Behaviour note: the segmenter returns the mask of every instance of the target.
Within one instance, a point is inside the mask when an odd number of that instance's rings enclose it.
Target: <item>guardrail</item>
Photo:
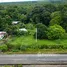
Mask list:
[[[67,54],[25,54],[21,55],[23,54],[18,55],[14,54],[16,55],[0,55],[0,65],[15,65],[15,67],[18,67],[16,66],[20,64],[24,65],[67,65]],[[27,66],[27,67],[28,67],[29,66]]]

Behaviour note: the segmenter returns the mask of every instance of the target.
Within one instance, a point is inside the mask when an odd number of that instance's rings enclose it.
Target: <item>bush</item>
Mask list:
[[[47,33],[48,39],[54,39],[52,40],[56,39],[59,39],[63,37],[65,33],[65,31],[61,26],[57,25],[52,25],[54,26],[50,26],[48,29],[48,32]]]
[[[27,48],[32,49],[64,49],[64,46],[61,44],[57,44],[55,45],[51,44],[53,45],[47,44],[49,45],[45,44],[40,44],[34,43],[36,44],[32,44],[32,45],[27,47]]]
[[[47,38],[46,32],[47,30],[47,28],[44,24],[40,23],[39,23],[36,25],[37,29],[37,38],[39,39],[43,39]],[[36,33],[33,35],[36,36]]]
[[[14,52],[18,52],[20,50],[16,49],[13,49],[10,51]]]
[[[24,35],[28,35],[28,31],[23,31],[18,30],[14,31],[14,34],[13,35],[19,36]]]
[[[67,39],[67,33],[65,33],[63,37],[63,39]]]
[[[58,44],[56,45],[48,45],[48,49],[63,49],[63,45]]]
[[[7,45],[3,44],[5,45],[0,45],[0,50],[4,52],[8,50],[8,49]]]
[[[39,49],[41,45],[40,45],[36,43],[32,44],[30,48],[33,49]]]
[[[19,33],[17,34],[18,36],[23,35],[27,35],[28,32],[24,31],[16,31]]]
[[[27,50],[28,46],[29,45],[21,45],[20,48],[21,51],[23,51]]]
[[[28,23],[26,26],[26,29],[30,29],[30,30],[34,29],[34,25],[32,23]]]
[[[13,47],[11,48],[15,50],[20,50],[20,48],[21,44],[12,44]]]
[[[11,43],[6,43],[7,46],[9,50],[15,51],[16,50],[20,50],[20,48],[21,44],[16,43],[18,44],[14,43],[15,44]]]
[[[13,44],[12,44],[8,42],[6,44],[8,48],[8,49],[12,49],[13,48]]]

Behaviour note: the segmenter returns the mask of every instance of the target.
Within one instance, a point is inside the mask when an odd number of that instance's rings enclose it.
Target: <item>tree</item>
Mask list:
[[[63,19],[62,17],[63,22],[60,24],[66,31],[67,33],[67,12],[66,10],[63,14]]]
[[[51,14],[51,18],[52,18],[50,22],[50,25],[58,24],[59,26],[62,22],[62,15],[60,11],[56,11]]]
[[[52,19],[51,18],[50,25],[55,25],[56,24],[60,25],[62,21],[62,20],[60,16],[58,16],[56,17]]]
[[[32,23],[28,23],[27,25],[26,23],[26,28],[31,30],[34,29],[34,25]]]
[[[42,22],[41,17],[42,17],[42,13],[44,9],[44,8],[40,6],[36,6],[36,8],[35,6],[31,13],[31,16],[29,16],[33,18],[32,19],[35,24],[40,23]]]
[[[54,18],[58,16],[62,16],[61,11],[54,11],[56,12],[52,12],[50,16],[52,17],[50,18]]]
[[[45,10],[46,9],[42,6],[43,7],[34,7],[34,8],[31,14],[32,19],[35,24],[40,23],[42,23],[46,25],[47,27],[49,25],[50,19],[50,12]]]
[[[55,25],[57,24],[54,25],[49,27],[48,30],[47,35],[49,40],[50,39],[54,39],[52,40],[56,39],[59,39],[63,37],[65,33],[65,30],[59,25]]]
[[[21,14],[19,18],[21,21],[26,23],[27,17],[27,16],[23,14],[22,15]]]
[[[49,26],[49,23],[51,19],[50,16],[51,13],[47,11],[43,11],[41,18],[40,18],[42,23],[46,25],[47,26]]]
[[[47,27],[43,24],[42,23],[38,23],[36,26],[37,30],[37,38],[39,39],[43,39],[47,38],[46,31],[47,31]],[[35,34],[36,36],[36,33]]]
[[[57,10],[56,6],[53,4],[48,4],[44,6],[46,11],[51,12],[51,13]]]

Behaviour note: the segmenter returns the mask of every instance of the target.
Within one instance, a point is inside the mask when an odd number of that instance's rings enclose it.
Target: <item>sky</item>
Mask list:
[[[0,0],[0,2],[13,2],[24,1],[38,1],[36,0]]]

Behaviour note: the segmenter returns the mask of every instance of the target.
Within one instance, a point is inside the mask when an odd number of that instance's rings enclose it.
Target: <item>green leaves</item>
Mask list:
[[[52,25],[54,26],[50,26],[48,29],[48,32],[47,33],[48,39],[54,39],[52,40],[56,39],[59,39],[63,37],[65,33],[65,31],[61,26],[57,25]]]

